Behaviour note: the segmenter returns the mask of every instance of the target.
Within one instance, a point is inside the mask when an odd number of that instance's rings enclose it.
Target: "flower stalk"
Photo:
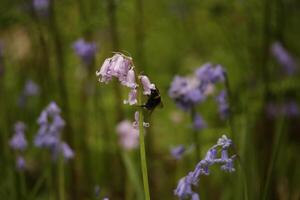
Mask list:
[[[144,138],[145,134],[144,135],[143,118],[143,112],[142,108],[140,108],[139,113],[139,132],[140,138],[139,136],[140,148],[140,152],[141,168],[142,172],[143,184],[144,190],[145,200],[150,200],[150,196],[148,179],[148,175],[147,166],[145,144]],[[141,89],[137,90],[139,91],[138,100],[140,106],[142,102],[142,91]]]

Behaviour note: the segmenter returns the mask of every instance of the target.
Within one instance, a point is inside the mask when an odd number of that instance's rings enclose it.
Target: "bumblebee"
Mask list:
[[[158,106],[163,107],[163,103],[162,102],[160,93],[158,89],[157,88],[155,89],[151,89],[151,93],[152,94],[148,95],[148,98],[145,104],[141,106],[151,112],[153,112],[154,109]]]

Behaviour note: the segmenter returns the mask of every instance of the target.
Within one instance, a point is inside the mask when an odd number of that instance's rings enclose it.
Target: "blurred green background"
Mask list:
[[[65,199],[101,199],[106,196],[113,200],[124,199],[141,199],[142,185],[138,150],[125,151],[119,144],[116,129],[117,123],[126,119],[133,121],[133,114],[136,109],[122,104],[129,92],[115,83],[106,85],[99,83],[95,73],[101,66],[105,58],[112,56],[112,52],[121,52],[132,57],[137,69],[147,74],[159,89],[163,100],[164,108],[155,110],[151,116],[151,124],[146,136],[148,168],[152,199],[176,199],[173,193],[179,179],[195,168],[193,152],[187,153],[179,162],[171,158],[170,148],[180,144],[187,146],[192,145],[190,115],[177,108],[167,93],[174,76],[191,74],[196,68],[207,62],[220,63],[227,72],[231,95],[230,103],[232,111],[231,119],[220,120],[215,102],[209,100],[197,107],[207,124],[207,128],[200,132],[201,158],[224,132],[233,139],[242,164],[236,161],[236,173],[226,174],[214,166],[210,176],[201,178],[198,189],[202,199],[262,199],[264,192],[268,193],[267,199],[300,199],[300,153],[299,115],[291,117],[281,114],[271,117],[266,112],[267,105],[271,102],[278,104],[293,100],[299,106],[300,79],[297,72],[292,75],[285,74],[271,51],[271,45],[279,41],[295,61],[300,57],[300,2],[295,0],[233,0],[229,1],[213,0],[162,0],[158,1],[144,0],[46,0],[46,6],[37,6],[34,1],[22,0],[0,0],[0,138],[1,142],[0,159],[0,199],[60,199],[58,193],[59,187],[65,192]],[[51,101],[55,101],[62,110],[61,114],[66,123],[61,135],[74,151],[75,158],[64,164],[63,176],[48,152],[35,147],[32,142],[38,130],[37,120],[41,112]],[[18,121],[23,121],[27,127],[25,133],[29,145],[23,153],[27,167],[22,171],[16,169],[15,158],[17,153],[10,148],[9,141],[14,133],[14,124]],[[91,62],[86,65],[74,51],[73,44],[80,38],[96,43],[97,50]],[[24,97],[24,88],[28,80],[34,81],[39,87],[39,94]],[[65,181],[59,186],[61,175]],[[265,188],[268,177],[270,186]]]

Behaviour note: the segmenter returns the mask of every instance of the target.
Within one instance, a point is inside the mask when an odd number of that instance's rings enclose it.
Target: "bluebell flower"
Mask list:
[[[206,123],[205,122],[199,113],[198,113],[194,116],[193,123],[193,129],[196,130],[201,130],[206,127]]]
[[[23,94],[26,96],[35,96],[39,94],[40,90],[39,86],[33,81],[31,80],[27,80],[25,84],[24,91],[23,89]]]
[[[16,161],[16,167],[19,171],[23,171],[24,170],[26,166],[26,162],[23,156],[17,156]]]
[[[180,160],[186,151],[186,148],[182,145],[181,145],[171,148],[170,152],[172,157],[177,160]]]
[[[12,149],[20,151],[24,151],[25,150],[27,146],[27,142],[25,138],[24,131],[25,133],[25,124],[22,122],[17,122],[15,125],[14,130],[15,132],[9,143]]]
[[[280,42],[274,42],[271,47],[271,51],[273,55],[277,61],[281,66],[283,70],[286,74],[290,75],[294,74],[297,70],[297,64],[295,60],[294,59],[282,45]]]
[[[234,167],[233,162],[236,156],[237,155],[233,155],[229,158],[227,150],[232,146],[232,141],[229,139],[224,135],[218,140],[217,144],[210,148],[207,153],[204,159],[199,162],[196,166],[194,170],[190,172],[184,177],[179,180],[177,187],[174,192],[177,197],[182,200],[187,199],[199,199],[199,195],[195,192],[192,189],[193,186],[197,186],[201,175],[206,175],[206,176],[210,174],[209,167],[213,165],[217,164],[221,165],[221,170],[225,171],[226,172],[233,172],[235,171]],[[222,150],[222,154],[220,158],[217,157],[217,149],[218,149],[221,148]]]
[[[40,127],[34,139],[34,145],[37,147],[45,148],[49,149],[52,154],[53,159],[55,159],[60,155],[61,155],[67,160],[68,160],[74,157],[74,153],[72,149],[66,143],[61,140],[61,132],[64,126],[65,126],[65,122],[61,116],[60,115],[61,111],[60,109],[55,102],[51,102],[41,113],[37,121]]]
[[[43,16],[47,16],[48,14],[48,12],[50,4],[49,0],[33,0],[33,7],[37,13],[38,15]]]
[[[271,102],[267,104],[266,111],[269,117],[271,118],[275,118],[283,115],[289,118],[294,118],[299,116],[300,114],[300,110],[298,104],[294,101],[286,101],[288,102],[278,103]]]
[[[218,104],[220,117],[223,119],[227,118],[229,114],[229,105],[227,101],[227,92],[224,90],[222,90],[216,98],[216,101]]]
[[[97,46],[95,42],[89,42],[87,41],[82,38],[81,38],[74,42],[73,47],[74,50],[76,54],[81,60],[84,64],[88,65],[91,64],[91,63],[95,56],[97,51]]]
[[[198,79],[204,84],[212,83],[223,82],[225,81],[225,72],[222,66],[220,65],[218,65],[214,66],[214,65],[210,63],[207,63],[203,65],[196,70],[195,73]]]

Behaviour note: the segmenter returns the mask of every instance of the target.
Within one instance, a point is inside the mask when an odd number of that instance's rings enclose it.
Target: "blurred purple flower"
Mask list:
[[[84,38],[79,38],[73,45],[73,48],[78,57],[82,60],[83,63],[87,65],[91,64],[91,63],[94,58],[97,51],[97,46],[95,42],[89,42],[83,39]]]
[[[116,130],[120,138],[119,141],[121,145],[124,149],[129,150],[137,148],[139,144],[139,130],[135,128],[131,122],[127,120],[124,120],[118,124]]]
[[[17,156],[16,161],[16,167],[19,171],[23,171],[24,170],[26,166],[26,162],[23,156]]]
[[[63,142],[61,144],[61,152],[63,156],[66,160],[72,159],[74,157],[74,153],[73,151],[67,143]]]
[[[54,159],[56,159],[60,154],[67,160],[68,160],[74,157],[74,153],[72,149],[65,142],[61,141],[61,132],[64,126],[65,126],[65,122],[61,116],[60,115],[61,110],[60,109],[55,102],[51,102],[41,113],[37,121],[40,127],[34,139],[34,145],[37,147],[45,148],[49,149],[52,153],[53,160]]]
[[[38,15],[43,16],[44,16],[48,15],[48,11],[50,3],[49,0],[33,0],[33,6],[36,11]]]
[[[171,148],[170,152],[172,156],[175,160],[180,160],[186,151],[186,149],[183,145],[179,145],[179,146],[172,148]]]
[[[194,106],[204,101],[208,95],[212,94],[214,88],[213,84],[220,82],[224,82],[225,78],[225,72],[221,65],[214,66],[210,63],[206,63],[196,70],[192,76],[181,77],[183,76],[175,76],[171,84],[169,91],[169,95],[175,102],[179,107],[186,111],[190,110]]]
[[[220,65],[216,65],[214,68],[213,64],[209,63],[207,63],[199,67],[195,72],[195,74],[199,80],[201,80],[202,83],[206,85],[206,84],[211,83],[224,82],[225,78],[225,72],[222,66]]]
[[[273,102],[268,103],[267,108],[266,106],[266,111],[269,117],[274,118],[279,116],[284,115],[287,117],[291,118],[298,117],[300,114],[300,110],[298,104],[294,101],[290,101],[282,103],[277,103],[277,104]]]
[[[273,55],[277,61],[279,63],[286,74],[290,75],[294,74],[297,70],[297,64],[295,60],[293,58],[282,45],[280,42],[274,42],[271,47],[271,51]]]
[[[229,114],[229,106],[227,100],[227,92],[224,90],[222,90],[216,98],[216,101],[218,104],[220,117],[223,119],[227,118]]]
[[[188,110],[195,105],[203,101],[206,97],[202,92],[200,89],[200,82],[197,78],[193,77],[187,77],[175,76],[171,84],[171,86],[168,92],[170,97],[174,100],[177,105],[184,110]]]
[[[201,130],[206,127],[206,123],[205,122],[201,116],[201,115],[197,113],[194,118],[193,121],[193,129],[196,130]]]
[[[9,143],[12,149],[20,151],[24,151],[25,150],[27,146],[27,142],[25,138],[24,131],[25,133],[25,124],[22,122],[17,122],[14,127],[14,130],[15,132]]]
[[[25,86],[23,92],[24,95],[27,96],[35,96],[39,94],[40,90],[39,86],[34,82],[32,80],[28,80],[27,82],[26,80]]]
[[[194,171],[189,172],[188,175],[180,179],[178,183],[177,187],[174,192],[176,196],[178,196],[181,200],[189,198],[194,199],[200,199],[198,194],[192,190],[192,186],[197,186],[201,175],[209,175],[209,167],[216,164],[220,164],[221,165],[221,169],[226,172],[234,172],[235,170],[233,164],[234,158],[235,160],[236,155],[232,155],[229,159],[227,150],[232,146],[232,140],[228,139],[224,134],[218,141],[216,145],[209,149],[204,159],[199,162],[196,166],[194,170]],[[221,148],[222,152],[222,154],[221,158],[217,158],[217,149],[218,149]]]

